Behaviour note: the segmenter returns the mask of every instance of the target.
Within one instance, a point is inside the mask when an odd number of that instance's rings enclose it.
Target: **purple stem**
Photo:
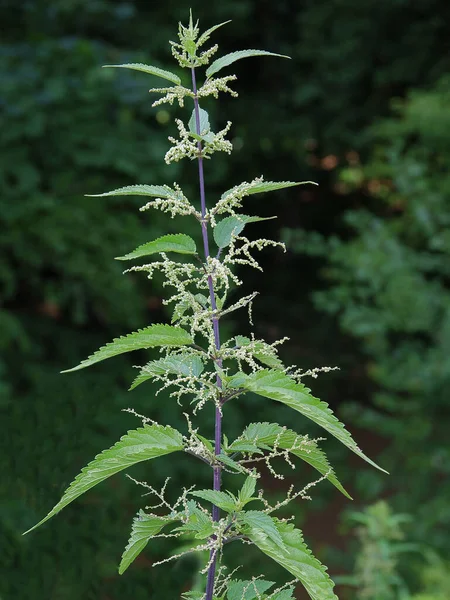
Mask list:
[[[208,236],[207,221],[205,220],[206,210],[205,188],[202,149],[202,143],[198,140],[198,148],[199,152],[198,163],[201,210],[202,220],[201,225],[205,259],[206,260],[210,257]],[[210,566],[208,570],[205,600],[212,600],[215,576],[216,571],[217,553],[215,550],[211,550],[210,557]],[[221,439],[222,417],[220,410],[216,406],[215,415],[215,456],[221,454]],[[194,107],[197,135],[201,135],[200,124],[200,114],[196,80],[195,69],[191,68],[194,97]],[[213,316],[212,320],[216,352],[220,350],[220,341],[219,322],[217,317]],[[220,492],[221,482],[221,466],[213,466],[213,489]],[[208,275],[208,284],[212,311],[215,312],[217,307],[212,276]],[[218,521],[220,516],[218,507],[213,506],[212,513],[213,521]],[[216,378],[218,390],[222,390],[222,381],[218,374]],[[220,368],[222,365],[222,360],[219,358],[215,359]],[[221,393],[220,391],[219,403],[221,400]]]

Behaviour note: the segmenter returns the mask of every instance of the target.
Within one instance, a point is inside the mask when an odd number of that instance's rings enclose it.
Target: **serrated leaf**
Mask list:
[[[236,503],[233,497],[229,494],[225,492],[205,489],[206,490],[201,490],[190,492],[190,494],[203,499],[211,503],[219,508],[224,510],[227,512],[232,512],[236,510]]]
[[[211,34],[219,28],[231,22],[231,20],[230,20],[223,22],[212,27],[205,31],[199,38],[197,42],[197,46],[199,47],[203,45],[209,38]]]
[[[243,473],[247,474],[247,471],[239,463],[235,461],[225,454],[221,453],[215,457],[226,466],[232,470],[236,472]]]
[[[232,235],[239,235],[243,230],[246,224],[249,223],[268,220],[276,218],[277,217],[267,217],[265,218],[240,214],[239,215],[227,217],[218,222],[213,231],[213,236],[216,243],[220,249],[229,245],[231,241]]]
[[[135,379],[130,387],[130,391],[134,389],[139,385],[157,375],[171,374],[185,376],[192,376],[199,377],[203,371],[204,365],[200,358],[196,355],[180,354],[148,362],[141,370],[139,374]]]
[[[103,68],[123,68],[140,71],[149,74],[154,75],[172,82],[177,85],[181,85],[181,79],[176,75],[166,70],[161,69],[157,67],[152,66],[141,63],[126,63],[128,64],[114,65],[104,65]]]
[[[271,540],[281,550],[286,550],[283,540],[274,522],[274,519],[267,514],[259,511],[247,511],[239,513],[238,520],[249,527],[252,532],[259,531]]]
[[[145,196],[166,198],[175,193],[169,186],[143,185],[131,185],[112,190],[112,191],[100,194],[86,194],[86,196],[91,197],[123,196],[130,195]]]
[[[227,593],[227,600],[259,600],[268,589],[274,585],[274,582],[256,579],[252,581],[246,581],[238,580],[232,581],[228,584]]]
[[[191,500],[187,502],[187,521],[180,526],[175,531],[186,533],[193,534],[196,539],[205,539],[209,537],[213,534],[213,523],[211,517],[197,507],[196,502]]]
[[[185,314],[186,310],[188,310],[190,306],[190,304],[188,300],[181,300],[180,302],[175,305],[171,321],[172,324],[176,322]]]
[[[295,600],[294,597],[293,593],[294,591],[294,587],[289,587],[274,595],[271,599],[272,600]]]
[[[230,445],[230,452],[238,451],[243,440],[254,444],[262,448],[272,448],[276,440],[277,446],[282,449],[288,449],[295,456],[303,460],[314,468],[323,475],[328,473],[327,478],[336,488],[348,498],[352,499],[339,481],[330,465],[324,452],[318,447],[316,442],[311,441],[303,448],[293,449],[293,445],[300,436],[290,429],[283,430],[281,426],[275,423],[263,422],[265,423],[252,423],[245,429],[241,437]]]
[[[243,197],[255,194],[273,191],[305,184],[319,185],[313,181],[295,182],[286,181],[280,182],[270,182],[272,181],[262,182],[254,181],[249,183],[236,186],[227,190],[222,194],[221,199],[225,199],[228,195],[232,195],[239,189],[239,195]]]
[[[282,361],[274,354],[272,355],[261,353],[255,353],[253,356],[263,364],[271,368],[282,369],[283,365]]]
[[[257,394],[280,402],[290,407],[313,421],[327,431],[361,458],[376,468],[386,473],[386,471],[380,467],[363,453],[344,426],[335,416],[326,403],[312,396],[309,389],[302,384],[294,381],[285,374],[279,371],[267,370],[262,370],[246,377],[242,387]]]
[[[174,347],[188,345],[193,343],[192,339],[186,331],[180,327],[176,327],[168,325],[156,324],[143,329],[115,339],[97,351],[92,355],[75,367],[61,372],[65,373],[74,371],[91,366],[96,363],[124,353],[142,349],[146,349],[159,346],[172,346]]]
[[[174,452],[183,450],[183,438],[181,433],[169,426],[153,425],[144,425],[144,427],[128,431],[115,445],[99,454],[86,466],[70,485],[60,500],[45,518],[25,533],[32,531],[44,523],[77,498],[96,485],[126,468],[143,461],[148,460]]]
[[[333,591],[334,584],[328,575],[325,568],[313,555],[304,542],[302,533],[291,524],[272,519],[283,544],[283,549],[259,528],[250,529],[246,536],[264,553],[301,581],[312,600],[339,600]]]
[[[140,246],[132,252],[120,257],[116,257],[116,260],[128,260],[150,255],[155,253],[166,252],[175,252],[181,254],[196,254],[196,245],[194,240],[189,236],[185,234],[168,234]]]
[[[235,440],[228,450],[235,452],[245,452],[255,454],[264,454],[256,445],[249,442],[240,440]]]
[[[203,592],[194,591],[190,591],[182,594],[181,598],[184,600],[203,600],[204,596]]]
[[[222,69],[227,66],[241,59],[250,57],[263,56],[272,56],[284,58],[291,58],[288,56],[274,53],[266,51],[249,49],[250,50],[243,50],[230,53],[216,60],[210,65],[206,71],[206,74],[208,78]]]
[[[209,116],[207,112],[203,109],[199,107],[199,130],[197,130],[197,125],[196,121],[195,108],[192,112],[188,125],[190,132],[197,135],[201,137],[204,136],[210,132],[210,127]]]
[[[250,501],[253,497],[254,491],[255,493],[257,478],[250,476],[248,476],[245,481],[242,488],[239,492],[238,498],[241,504],[244,505]]]
[[[148,515],[140,510],[138,517],[134,518],[130,538],[122,556],[118,571],[121,576],[129,566],[143,550],[146,546],[151,538],[159,533],[165,526],[174,521],[171,519],[158,517],[154,515]]]
[[[197,437],[201,440],[207,449],[212,453],[214,452],[214,447],[212,442],[206,438],[201,435],[197,433]]]

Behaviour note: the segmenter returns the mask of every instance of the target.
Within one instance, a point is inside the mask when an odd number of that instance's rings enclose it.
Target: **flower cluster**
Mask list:
[[[232,150],[232,143],[224,138],[231,127],[231,122],[228,122],[225,128],[215,134],[209,131],[203,138],[203,145],[198,142],[197,136],[188,131],[183,123],[180,119],[175,119],[180,136],[178,140],[170,136],[168,139],[173,145],[168,151],[165,156],[165,161],[168,165],[173,162],[177,162],[184,158],[188,158],[192,160],[198,158],[209,158],[214,152],[222,151],[230,154]]]
[[[176,86],[160,88],[153,88],[148,91],[151,93],[155,93],[164,94],[163,97],[153,102],[152,106],[155,107],[160,105],[164,103],[169,103],[171,106],[176,99],[180,107],[184,107],[184,99],[187,97],[194,98],[194,93],[189,89],[179,85]]]
[[[183,193],[180,187],[177,183],[173,183],[174,189],[168,188],[169,194],[163,198],[156,198],[150,201],[141,207],[139,211],[145,211],[151,208],[158,209],[165,213],[169,213],[172,218],[176,216],[183,216],[194,215],[199,221],[202,219],[201,215],[189,201]]]

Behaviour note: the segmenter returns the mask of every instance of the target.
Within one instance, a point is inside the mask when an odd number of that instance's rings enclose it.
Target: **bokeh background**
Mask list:
[[[392,473],[384,477],[331,440],[323,442],[339,476],[355,498],[351,504],[326,482],[313,490],[313,501],[296,504],[296,521],[316,554],[328,564],[342,600],[450,599],[449,553],[450,489],[449,411],[450,363],[450,5],[447,0],[224,0],[217,2],[170,0],[3,0],[0,4],[1,39],[0,46],[0,409],[2,415],[0,501],[0,599],[7,600],[140,600],[177,598],[195,584],[196,559],[188,558],[152,570],[151,564],[176,548],[169,540],[153,542],[123,577],[116,572],[134,513],[147,502],[123,474],[99,486],[29,537],[20,536],[53,506],[71,480],[92,457],[139,423],[121,410],[128,406],[183,429],[182,409],[164,395],[156,397],[150,384],[128,393],[134,365],[146,357],[121,357],[76,374],[59,375],[113,337],[166,318],[161,281],[122,275],[122,265],[112,259],[163,233],[179,231],[179,224],[154,213],[139,213],[140,201],[133,198],[94,199],[83,196],[134,183],[171,184],[175,179],[196,198],[194,164],[163,165],[174,115],[187,119],[190,110],[152,108],[147,90],[161,82],[141,73],[99,69],[104,63],[145,62],[175,71],[167,41],[176,37],[178,20],[187,21],[190,5],[204,28],[232,18],[215,36],[222,53],[254,47],[290,55],[293,60],[251,59],[236,64],[238,98],[204,103],[217,127],[232,119],[235,151],[230,158],[215,157],[205,165],[209,197],[262,174],[269,180],[316,180],[320,187],[306,186],[248,199],[248,213],[279,218],[252,227],[288,243],[288,253],[264,252],[264,274],[243,271],[244,289],[261,291],[254,308],[256,332],[270,341],[289,334],[282,358],[305,369],[327,365],[341,368],[306,383],[343,419],[363,449]],[[317,436],[321,432],[269,402],[250,397],[226,408],[225,427],[230,439],[252,420],[274,420]],[[132,472],[158,486],[170,475],[174,494],[178,485],[209,485],[209,470],[185,457],[155,461]],[[281,580],[283,576],[258,554],[234,545],[226,555],[230,566],[243,561],[242,577],[261,572]],[[307,483],[315,474],[300,466],[282,482],[266,480],[275,497],[285,485]],[[224,333],[248,333],[248,326],[236,316],[224,328]],[[212,414],[204,410],[198,424],[212,432]]]

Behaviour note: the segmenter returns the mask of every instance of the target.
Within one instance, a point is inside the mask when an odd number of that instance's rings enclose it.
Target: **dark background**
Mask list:
[[[432,550],[448,574],[450,503],[449,498],[450,270],[450,125],[449,4],[447,0],[276,0],[223,0],[218,3],[189,2],[203,29],[230,18],[233,22],[214,34],[222,53],[254,47],[290,55],[291,61],[268,58],[243,60],[226,71],[238,75],[239,98],[204,102],[216,130],[231,119],[235,151],[230,158],[217,156],[205,165],[209,199],[240,182],[264,174],[267,180],[316,180],[320,187],[306,186],[248,199],[246,212],[279,219],[252,226],[253,231],[288,241],[288,252],[264,251],[264,274],[243,271],[244,290],[260,290],[254,311],[257,333],[270,341],[288,334],[292,340],[280,352],[287,363],[306,368],[337,365],[341,369],[308,381],[314,394],[329,402],[364,450],[392,473],[389,477],[373,470],[332,440],[323,443],[339,476],[356,500],[348,503],[327,482],[313,490],[313,502],[296,505],[296,520],[316,554],[329,565],[331,576],[352,573],[360,548],[346,532],[344,511],[363,508],[384,497],[394,513],[410,514],[404,539],[415,546],[395,557],[395,571],[413,595],[423,589],[427,554]],[[182,1],[4,0],[0,3],[1,40],[0,47],[0,409],[2,414],[0,508],[0,600],[113,600],[174,598],[191,587],[197,563],[191,557],[151,570],[150,564],[173,550],[170,540],[154,542],[122,578],[116,572],[134,514],[146,501],[122,474],[90,492],[38,531],[24,538],[20,534],[47,513],[82,466],[138,422],[120,409],[132,406],[160,421],[184,428],[181,408],[146,385],[126,395],[138,357],[120,357],[79,374],[59,375],[112,338],[145,325],[166,320],[161,282],[121,274],[123,266],[112,259],[164,233],[179,231],[179,225],[155,212],[139,213],[139,198],[86,199],[84,195],[135,183],[170,184],[176,179],[194,199],[197,191],[194,163],[166,166],[162,160],[174,130],[173,115],[187,119],[189,109],[153,107],[147,89],[162,82],[140,73],[99,69],[104,64],[143,62],[175,70],[167,40],[176,38],[177,22],[188,20],[189,5]],[[271,420],[320,436],[300,417],[251,396],[226,410],[224,428],[231,439],[251,420]],[[174,490],[180,485],[209,485],[209,472],[184,456],[176,460],[161,459],[134,471],[158,486],[170,474]],[[246,561],[241,575],[283,576],[257,555],[234,545],[228,556],[229,563]],[[400,595],[376,595],[340,586],[341,598],[396,599]],[[283,482],[306,483],[315,475],[300,467]],[[230,318],[223,333],[247,333],[248,325]],[[450,594],[435,586],[420,600],[447,600]],[[206,432],[212,432],[212,415],[205,409],[199,422]],[[389,545],[389,526],[378,537]],[[276,496],[280,484],[267,481]]]

